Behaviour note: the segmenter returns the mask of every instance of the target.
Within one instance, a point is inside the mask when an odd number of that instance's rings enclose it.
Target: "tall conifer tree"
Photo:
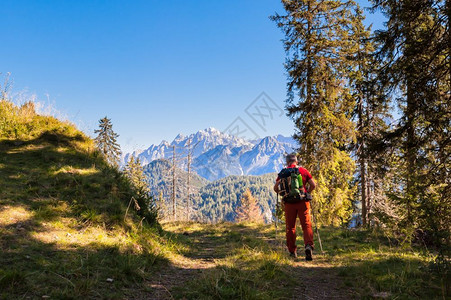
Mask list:
[[[285,66],[288,74],[288,96],[286,108],[289,116],[294,120],[297,131],[294,136],[301,144],[300,153],[301,163],[310,170],[317,181],[318,187],[315,192],[315,209],[320,210],[320,221],[327,224],[344,222],[350,217],[353,189],[351,182],[355,167],[350,155],[349,145],[355,141],[355,128],[351,119],[355,104],[355,98],[351,95],[349,75],[354,64],[349,57],[355,49],[356,37],[356,26],[361,20],[356,14],[356,4],[352,1],[343,2],[338,0],[323,1],[315,0],[282,0],[286,15],[276,15],[272,17],[285,34],[284,44],[287,55]]]
[[[114,166],[118,166],[118,163],[120,158],[121,152],[119,144],[117,143],[117,139],[119,135],[113,131],[112,126],[111,120],[106,117],[99,120],[99,128],[93,132],[97,134],[95,140],[98,148],[105,158],[110,164]]]
[[[378,71],[378,76],[383,83],[386,91],[391,93],[399,107],[401,117],[391,130],[384,134],[382,142],[378,146],[378,151],[385,152],[390,149],[398,154],[393,186],[389,193],[406,212],[401,227],[410,229],[407,233],[412,233],[414,229],[432,230],[438,238],[446,236],[449,241],[450,221],[450,201],[451,185],[449,180],[451,141],[449,134],[451,127],[451,105],[450,92],[451,86],[450,67],[450,54],[451,46],[449,21],[450,11],[449,1],[431,1],[413,0],[407,1],[383,0],[373,0],[374,9],[379,9],[387,17],[386,28],[376,32],[376,37],[381,46],[377,53],[382,66]]]
[[[363,227],[369,224],[376,200],[380,202],[385,199],[384,190],[384,183],[380,180],[383,170],[385,170],[386,165],[381,161],[379,156],[374,156],[369,150],[369,145],[381,138],[381,132],[389,128],[385,120],[390,119],[388,97],[385,93],[377,76],[378,61],[374,56],[375,46],[371,34],[371,28],[366,28],[363,24],[364,17],[362,9],[356,9],[356,17],[358,20],[355,24],[353,38],[355,38],[355,49],[351,49],[351,53],[350,57],[353,62],[353,69],[350,74],[350,79],[352,95],[355,99],[356,104],[353,115],[356,125],[356,143],[354,149],[356,157],[357,168],[356,177],[358,184],[357,194],[361,204],[361,214]]]

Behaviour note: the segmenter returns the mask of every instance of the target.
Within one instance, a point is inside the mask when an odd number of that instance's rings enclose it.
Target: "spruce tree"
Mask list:
[[[111,120],[106,117],[99,120],[99,128],[93,132],[98,135],[95,139],[97,147],[102,154],[110,165],[117,167],[120,159],[121,152],[119,144],[117,143],[117,139],[119,135],[113,131],[112,126]]]
[[[236,216],[235,220],[238,222],[248,221],[249,222],[256,222],[258,223],[263,221],[263,217],[262,217],[260,208],[258,205],[256,199],[248,188],[244,193],[241,199],[240,205],[236,208]]]
[[[155,200],[152,196],[150,192],[149,184],[147,178],[144,173],[144,170],[139,159],[131,156],[129,160],[124,168],[124,174],[131,186],[133,191],[133,197],[137,205],[135,207],[137,210],[139,215],[143,217],[148,223],[152,224],[156,222],[158,218],[159,209]]]
[[[135,158],[131,155],[124,169],[124,173],[131,183],[135,190],[141,192],[139,193],[143,193],[150,194],[150,188],[142,166],[139,158]]]
[[[326,1],[312,0],[282,0],[286,12],[285,16],[276,14],[272,18],[283,31],[285,35],[284,43],[287,56],[285,65],[288,75],[288,96],[286,108],[288,114],[294,121],[296,128],[295,138],[300,142],[301,147],[299,151],[302,165],[309,169],[317,182],[317,188],[314,193],[315,209],[320,211],[319,220],[327,224],[337,224],[347,221],[350,217],[352,200],[354,189],[351,183],[355,168],[354,162],[350,155],[350,146],[355,140],[355,128],[351,119],[356,100],[352,96],[349,76],[355,63],[349,57],[353,55],[356,45],[356,25],[360,25],[361,20],[356,13],[357,5],[351,1],[344,2],[337,0]]]
[[[379,179],[385,176],[384,172],[386,165],[381,162],[380,156],[375,156],[369,150],[369,145],[381,139],[381,132],[389,128],[385,121],[390,118],[389,107],[387,100],[389,97],[385,93],[380,81],[377,76],[377,71],[379,62],[374,56],[375,44],[371,35],[371,27],[366,28],[363,24],[364,17],[362,10],[358,8],[355,12],[355,16],[357,20],[354,27],[355,32],[351,37],[355,39],[354,43],[355,49],[350,49],[353,68],[350,74],[350,80],[352,95],[355,100],[355,105],[353,116],[356,128],[356,143],[353,149],[356,156],[356,162],[358,166],[356,176],[358,187],[356,200],[360,198],[361,207],[361,211],[362,225],[367,227],[373,214],[372,209],[376,202],[376,198],[379,202],[385,199],[384,190],[384,183]]]
[[[393,170],[393,175],[390,196],[405,212],[399,225],[402,230],[407,230],[407,237],[412,237],[414,230],[433,233],[437,241],[444,238],[449,240],[450,224],[451,220],[450,201],[451,188],[449,177],[451,142],[449,135],[450,130],[451,106],[450,92],[451,88],[450,63],[450,52],[451,48],[449,18],[450,12],[449,1],[429,1],[413,0],[407,1],[383,0],[373,0],[374,8],[379,10],[387,17],[386,28],[376,32],[376,38],[380,46],[376,53],[381,65],[377,73],[386,92],[390,93],[398,106],[401,116],[397,123],[384,133],[380,143],[374,147],[380,152],[391,152],[395,154]]]

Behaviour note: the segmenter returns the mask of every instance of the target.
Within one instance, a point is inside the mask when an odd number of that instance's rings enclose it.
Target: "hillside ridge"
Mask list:
[[[161,239],[159,225],[147,215],[127,207],[135,194],[130,184],[118,170],[108,165],[96,149],[93,140],[67,122],[62,122],[53,117],[35,114],[33,103],[27,103],[19,107],[6,100],[0,100],[0,292],[0,299],[35,298],[70,298],[74,297],[95,298],[115,298],[124,296],[124,290],[138,287],[149,275],[148,271],[167,260],[165,249],[166,239]],[[108,277],[114,282],[114,288],[107,282]]]

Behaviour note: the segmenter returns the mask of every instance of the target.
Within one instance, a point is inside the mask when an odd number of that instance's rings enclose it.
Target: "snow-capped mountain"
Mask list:
[[[297,143],[291,138],[280,135],[273,137],[267,137],[257,140],[249,141],[230,135],[221,132],[213,128],[209,128],[187,136],[177,135],[171,143],[163,141],[158,145],[152,145],[145,150],[126,154],[123,158],[123,165],[131,156],[138,157],[144,166],[157,159],[172,159],[175,148],[177,166],[186,169],[188,153],[191,152],[192,169],[199,175],[209,180],[216,180],[231,175],[259,175],[273,172],[277,172],[282,168],[284,161],[284,155],[292,152],[298,147]]]
[[[279,172],[285,161],[284,157],[286,153],[291,153],[296,148],[294,144],[279,142],[276,137],[265,137],[249,151],[245,152],[240,158],[240,163],[244,170],[244,174],[259,175],[271,172]]]

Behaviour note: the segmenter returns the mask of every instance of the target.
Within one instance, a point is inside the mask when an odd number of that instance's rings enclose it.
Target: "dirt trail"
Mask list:
[[[195,250],[194,252],[174,260],[170,265],[159,270],[157,278],[148,283],[152,293],[146,295],[143,299],[174,299],[171,291],[176,287],[182,286],[187,282],[198,276],[200,276],[205,269],[214,268],[216,265],[215,260],[220,258],[216,250],[217,245],[208,238],[208,235],[198,235],[193,237]]]
[[[333,266],[324,258],[318,255],[312,262],[300,261],[295,263],[297,269],[297,273],[296,275],[300,283],[295,289],[293,293],[293,299],[351,299],[355,297],[349,289],[343,288],[343,284],[341,278],[338,277],[336,270],[333,270]]]
[[[314,250],[313,261],[306,261],[303,250],[304,249],[298,248],[298,258],[294,260],[293,264],[295,271],[293,275],[299,283],[294,289],[292,295],[292,299],[320,300],[323,299],[351,299],[356,298],[356,296],[351,289],[344,287],[343,280],[337,275],[338,271],[335,266],[331,264],[330,259],[326,255],[322,255]],[[276,242],[274,237],[266,237],[264,238],[272,247],[272,248],[282,252],[286,251],[285,241],[280,239]]]
[[[174,260],[170,265],[159,270],[155,279],[148,284],[150,292],[143,295],[142,299],[174,299],[172,293],[173,289],[184,285],[188,282],[202,275],[205,270],[215,268],[222,258],[224,258],[227,252],[227,246],[219,241],[215,240],[208,232],[197,232],[195,231],[188,236],[192,242],[195,250]],[[292,275],[297,279],[299,283],[293,290],[291,299],[351,299],[355,297],[350,289],[345,288],[333,265],[328,260],[325,256],[315,254],[313,262],[308,262],[304,260],[303,254],[299,249],[299,258],[294,261],[293,266],[294,272]],[[280,241],[276,243],[274,239],[268,236],[260,235],[255,235],[269,243],[271,247],[276,248],[280,251],[284,249]]]

